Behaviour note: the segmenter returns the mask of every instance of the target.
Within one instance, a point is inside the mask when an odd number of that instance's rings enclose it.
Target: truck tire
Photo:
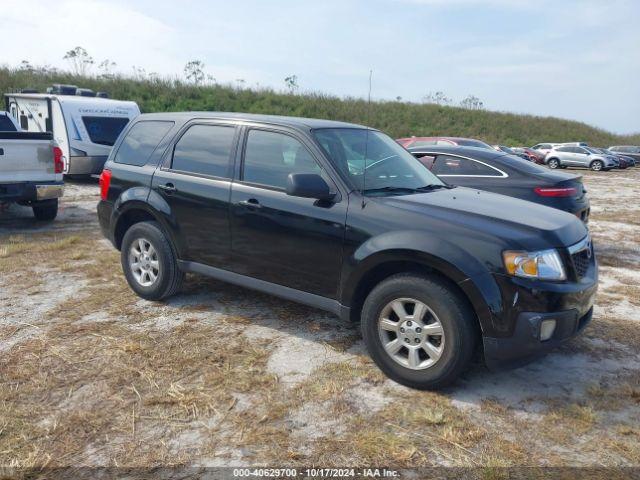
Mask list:
[[[412,274],[400,274],[389,277],[373,289],[364,302],[361,318],[361,326],[363,338],[371,357],[381,370],[394,381],[409,387],[423,390],[440,388],[452,383],[469,364],[475,349],[478,335],[476,318],[464,299],[445,281],[437,276]]]
[[[33,203],[32,208],[34,215],[37,220],[44,221],[51,221],[55,219],[57,215],[58,209],[58,199],[51,200],[47,200]]]
[[[121,264],[127,281],[134,292],[139,296],[147,300],[160,300],[176,293],[181,287],[184,274],[178,267],[176,255],[170,241],[157,222],[147,221],[133,224],[125,233],[121,247]]]

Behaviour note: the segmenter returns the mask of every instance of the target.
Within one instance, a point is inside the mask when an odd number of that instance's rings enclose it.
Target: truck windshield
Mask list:
[[[110,117],[88,116],[83,116],[82,119],[91,141],[92,143],[110,146],[114,145],[119,135],[130,120],[125,117]]]
[[[377,131],[358,128],[330,128],[313,130],[313,134],[324,152],[344,178],[356,189],[367,194],[379,195],[416,193],[431,188],[443,187],[444,183],[433,174],[407,151],[388,136]]]

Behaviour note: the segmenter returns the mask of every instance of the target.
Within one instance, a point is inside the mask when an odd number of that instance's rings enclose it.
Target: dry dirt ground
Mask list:
[[[601,281],[594,319],[583,336],[527,367],[495,374],[476,364],[454,387],[442,392],[416,392],[385,379],[367,357],[356,329],[323,312],[203,278],[190,277],[182,293],[164,303],[146,302],[133,295],[124,281],[117,252],[99,235],[95,213],[98,191],[96,182],[68,183],[58,220],[48,225],[35,222],[27,208],[13,207],[0,214],[0,466],[239,466],[248,465],[385,466],[412,468],[423,466],[477,466],[491,478],[493,469],[513,465],[550,466],[640,466],[640,167],[633,170],[584,175],[593,206],[591,227],[601,266]]]

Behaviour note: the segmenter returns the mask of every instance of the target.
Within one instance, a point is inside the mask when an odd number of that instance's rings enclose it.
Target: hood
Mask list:
[[[468,230],[471,236],[475,232],[496,237],[511,244],[517,244],[522,248],[529,250],[551,248],[560,248],[575,244],[586,236],[588,232],[583,223],[573,215],[557,209],[526,201],[485,191],[461,187],[449,189],[436,190],[422,194],[382,197],[376,199],[396,208],[413,211],[425,216],[425,223],[431,217],[438,220],[456,224]]]

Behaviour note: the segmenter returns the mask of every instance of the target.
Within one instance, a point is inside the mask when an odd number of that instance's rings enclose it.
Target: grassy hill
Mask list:
[[[194,110],[231,111],[326,118],[365,124],[378,128],[395,137],[410,136],[448,135],[478,138],[488,142],[512,145],[530,145],[543,141],[586,141],[594,145],[609,145],[619,143],[640,144],[640,134],[621,136],[579,122],[550,117],[541,117],[489,111],[476,111],[453,107],[392,101],[373,102],[368,115],[366,100],[350,98],[343,99],[333,96],[315,93],[290,95],[267,89],[258,90],[240,89],[229,86],[194,86],[178,80],[162,79],[135,79],[120,77],[109,79],[75,76],[67,74],[0,68],[0,91],[5,92],[21,88],[36,88],[43,91],[53,83],[68,83],[96,90],[108,91],[113,98],[135,100],[144,112]]]

